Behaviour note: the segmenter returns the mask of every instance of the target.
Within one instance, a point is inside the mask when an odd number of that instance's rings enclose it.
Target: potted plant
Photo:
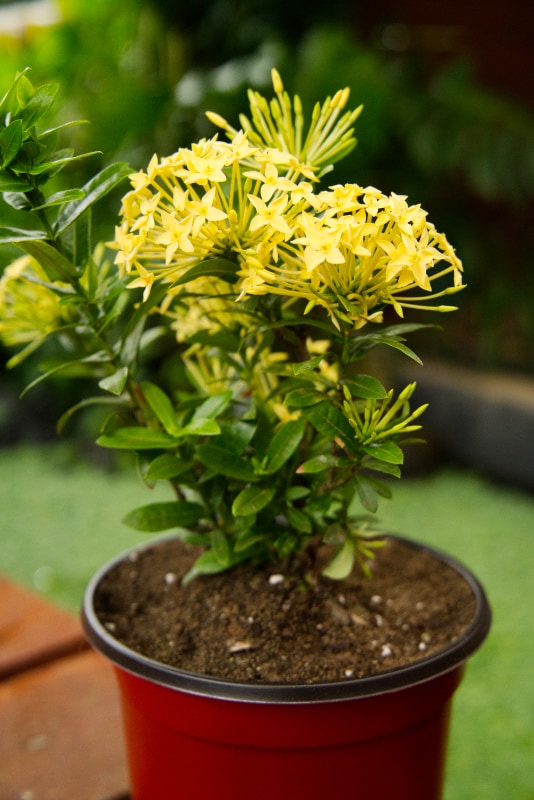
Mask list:
[[[353,125],[361,110],[346,111],[348,88],[316,105],[307,126],[298,97],[291,100],[273,69],[274,100],[249,91],[251,118],[242,117],[239,131],[217,115],[208,116],[227,136],[204,139],[133,174],[124,163],[106,167],[80,189],[58,189],[54,175],[76,157],[52,144],[58,130],[40,130],[40,122],[54,100],[54,87],[35,89],[23,72],[1,103],[2,192],[23,223],[1,231],[2,241],[25,252],[7,268],[0,283],[0,334],[6,345],[25,345],[9,364],[15,365],[41,345],[48,347],[37,382],[58,374],[81,378],[92,387],[59,421],[60,430],[79,408],[103,403],[109,410],[97,440],[101,446],[135,453],[141,477],[149,487],[165,480],[173,491],[168,500],[145,504],[128,514],[127,523],[144,532],[174,531],[113,560],[94,577],[86,592],[82,617],[89,641],[114,663],[120,683],[134,799],[271,797],[322,798],[328,793],[371,800],[435,800],[440,798],[449,707],[466,661],[487,635],[490,616],[483,590],[470,572],[446,555],[379,531],[375,518],[379,500],[400,476],[404,444],[414,439],[424,407],[410,408],[413,383],[397,393],[379,379],[376,351],[395,351],[418,362],[405,337],[422,325],[403,320],[405,310],[452,310],[436,301],[461,289],[461,263],[447,240],[407,198],[354,184],[324,188],[321,178],[354,146]],[[90,208],[128,175],[130,182],[110,246],[90,244]]]

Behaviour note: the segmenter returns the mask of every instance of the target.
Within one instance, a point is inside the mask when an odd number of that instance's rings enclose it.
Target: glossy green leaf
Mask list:
[[[104,447],[119,449],[145,450],[156,449],[168,449],[177,446],[178,442],[176,438],[158,429],[139,427],[125,427],[119,429],[112,434],[100,436],[97,440],[97,444]]]
[[[218,415],[222,413],[229,404],[232,398],[232,391],[225,391],[209,397],[196,409],[192,420],[205,419],[215,419]]]
[[[0,244],[15,244],[19,245],[23,243],[47,239],[46,238],[46,232],[39,230],[33,230],[21,229],[10,227],[0,227]]]
[[[323,575],[334,580],[343,580],[350,574],[354,566],[355,554],[355,543],[351,538],[347,538],[344,544],[336,553],[327,566],[323,571]]]
[[[101,151],[92,151],[83,154],[66,156],[35,164],[27,170],[28,174],[38,176],[46,172],[55,173],[68,164],[75,162],[97,155],[101,155]]]
[[[38,206],[33,206],[33,210],[35,211],[59,205],[62,205],[72,201],[83,199],[85,195],[82,189],[69,189],[55,193],[48,198],[47,198],[46,202]]]
[[[177,477],[190,469],[192,465],[191,462],[186,462],[182,461],[174,455],[170,453],[164,453],[151,461],[145,473],[146,480],[169,480]]]
[[[132,171],[131,167],[122,161],[106,167],[83,186],[84,197],[68,204],[61,212],[55,222],[54,228],[55,234],[60,234],[64,231],[89,208],[124,180]]]
[[[360,374],[349,380],[343,382],[350,390],[352,396],[365,399],[384,399],[388,395],[387,391],[380,381],[371,376]]]
[[[364,448],[367,453],[377,460],[396,465],[402,464],[404,459],[402,450],[399,446],[392,442],[386,442],[382,444],[371,445]]]
[[[366,510],[372,513],[376,513],[378,506],[378,497],[375,488],[371,482],[361,475],[356,480],[357,493],[361,504]]]
[[[311,406],[317,404],[323,400],[324,395],[314,389],[308,388],[300,388],[289,392],[285,398],[285,404],[291,408],[302,408]]]
[[[211,419],[194,419],[181,429],[178,435],[181,436],[217,436],[220,432],[220,427],[216,421]]]
[[[204,465],[212,470],[227,477],[232,478],[246,482],[256,482],[258,478],[248,462],[242,459],[237,458],[234,452],[226,449],[215,444],[206,443],[199,446],[196,451],[199,459]]]
[[[99,381],[99,387],[119,397],[123,393],[128,377],[128,367],[122,367],[111,375]]]
[[[288,506],[285,512],[288,522],[293,529],[301,533],[307,534],[311,534],[313,530],[311,519],[302,511],[291,506]]]
[[[354,433],[350,425],[344,415],[328,401],[322,401],[321,403],[311,407],[303,409],[302,413],[316,429],[331,441],[339,439],[350,452],[354,452]]]
[[[291,420],[281,425],[275,433],[267,449],[265,457],[265,469],[270,473],[275,473],[290,459],[297,449],[303,437],[305,429],[305,423],[303,419]]]
[[[303,373],[309,372],[315,369],[321,362],[324,358],[324,355],[319,355],[308,360],[293,365],[292,370],[294,375],[297,376]]]
[[[346,464],[346,460],[339,457],[327,454],[323,454],[306,461],[301,465],[300,465],[297,471],[300,474],[314,474]]]
[[[21,239],[18,243],[18,246],[34,258],[42,267],[50,280],[64,282],[68,283],[70,278],[76,276],[76,268],[61,252],[47,242],[29,239],[25,240]]]
[[[219,560],[216,553],[211,548],[202,553],[184,578],[182,583],[186,584],[199,575],[208,575],[217,574],[226,571],[229,565]]]
[[[2,167],[7,167],[16,156],[22,144],[22,136],[23,132],[21,120],[15,120],[0,132],[0,151],[2,155]]]
[[[34,125],[47,114],[54,102],[58,89],[58,84],[46,84],[38,88],[29,95],[31,85],[29,81],[25,83],[21,80],[18,85],[17,96],[22,106],[20,116],[22,119],[26,130],[30,129]]]
[[[0,192],[10,192],[29,191],[30,187],[27,180],[16,176],[8,170],[0,170]]]
[[[149,504],[131,511],[124,517],[123,522],[130,527],[145,532],[156,532],[175,528],[188,527],[197,523],[205,514],[203,507],[195,503],[173,501]]]
[[[275,487],[263,486],[254,485],[246,488],[240,492],[233,502],[232,509],[233,516],[243,516],[254,515],[270,504],[276,492]]]
[[[167,394],[158,386],[150,382],[142,382],[141,387],[143,394],[151,409],[168,434],[176,436],[180,435],[181,429],[177,421],[175,410],[171,401]]]

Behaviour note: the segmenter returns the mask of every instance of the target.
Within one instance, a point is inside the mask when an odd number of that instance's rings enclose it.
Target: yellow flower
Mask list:
[[[291,234],[291,229],[283,215],[289,201],[288,197],[283,195],[275,199],[268,205],[261,199],[249,193],[248,198],[256,210],[256,214],[253,218],[250,224],[250,230],[255,231],[266,226],[270,227],[274,230],[284,234]]]
[[[33,344],[37,345],[42,339],[65,323],[67,319],[66,307],[60,305],[61,293],[66,288],[61,284],[50,284],[44,272],[37,262],[29,256],[23,256],[5,268],[0,284],[0,338],[6,346]]]

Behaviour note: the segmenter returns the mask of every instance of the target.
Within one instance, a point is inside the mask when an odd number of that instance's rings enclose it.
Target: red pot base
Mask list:
[[[451,698],[461,679],[462,667],[423,683],[374,697],[310,704],[252,704],[193,695],[154,684],[118,668],[131,777],[131,799],[138,800],[270,800],[277,798],[296,800],[323,800],[332,796],[356,800],[441,800],[444,766]]]

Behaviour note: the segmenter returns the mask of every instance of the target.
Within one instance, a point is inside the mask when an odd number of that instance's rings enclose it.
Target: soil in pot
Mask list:
[[[223,679],[263,683],[308,683],[345,680],[367,677],[413,663],[452,644],[472,622],[476,604],[471,588],[457,572],[424,549],[417,549],[402,540],[390,538],[371,563],[372,577],[368,578],[358,571],[342,582],[271,568],[259,570],[246,564],[220,575],[199,577],[184,586],[181,581],[199,552],[177,539],[167,540],[133,553],[109,572],[100,584],[95,599],[95,612],[112,635],[130,648],[160,662],[185,670]]]

